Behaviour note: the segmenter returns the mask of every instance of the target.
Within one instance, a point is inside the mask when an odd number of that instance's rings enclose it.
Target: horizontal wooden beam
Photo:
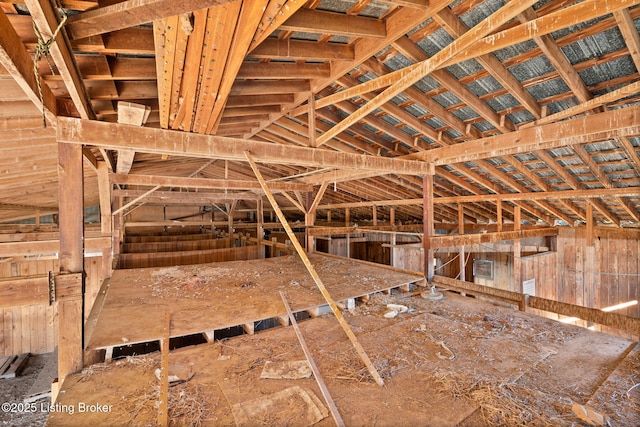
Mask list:
[[[287,39],[283,40],[279,39],[267,39],[253,50],[247,57],[262,59],[284,59],[307,60],[334,61],[353,61],[355,57],[354,46],[336,43],[320,43]]]
[[[236,190],[261,190],[260,184],[256,181],[195,178],[132,174],[110,174],[110,181],[115,184],[155,186],[189,188],[213,189]],[[313,185],[305,184],[274,181],[269,184],[274,190],[283,191],[313,191]]]
[[[258,200],[262,197],[254,192],[214,193],[202,192],[154,191],[153,193],[145,197],[144,200],[149,203],[174,204],[178,204],[205,205],[215,203],[230,203],[235,200]],[[144,195],[148,191],[142,190],[114,190],[112,196],[132,198]]]
[[[386,35],[385,23],[378,19],[355,15],[333,12],[302,8],[282,24],[280,25],[279,29],[287,31],[297,31],[313,33],[339,35],[351,37],[378,38],[384,38]]]
[[[430,238],[431,247],[435,249],[440,248],[448,248],[458,246],[462,246],[513,240],[526,238],[548,236],[554,236],[558,235],[558,228],[549,227],[537,229],[528,229],[517,231],[507,231],[491,233],[437,236]]]
[[[240,79],[312,79],[325,78],[330,75],[330,64],[283,62],[285,63],[271,62],[245,62],[241,67],[236,77]]]
[[[593,322],[598,324],[615,328],[637,334],[640,329],[640,318],[631,317],[616,313],[603,311],[599,309],[584,307],[538,297],[530,296],[528,299],[528,306],[532,308],[564,315],[564,316],[575,317],[589,322]]]
[[[340,169],[371,170],[381,175],[388,173],[412,175],[425,175],[434,172],[429,164],[419,161],[398,159],[336,152],[327,150],[260,142],[238,138],[222,137],[187,133],[183,132],[59,117],[58,120],[57,141],[75,144],[92,145],[100,148],[115,149],[130,149],[140,152],[188,157],[244,161],[244,152],[249,152],[255,160],[262,163],[279,164],[289,164],[314,167],[332,167]]]
[[[309,236],[321,236],[342,235],[349,234],[361,233],[365,232],[361,230],[359,231],[357,227],[308,227],[307,232]]]
[[[227,3],[232,0],[184,0],[177,2],[173,0],[127,0],[122,2],[78,14],[69,18],[66,27],[69,36],[73,39],[82,39],[92,36],[151,22],[193,11]]]
[[[59,240],[45,240],[43,241],[15,242],[5,243],[0,243],[0,257],[24,256],[55,253],[60,253],[60,244]],[[108,248],[111,246],[111,237],[96,237],[94,238],[85,238],[84,242],[85,246],[84,247],[85,251],[90,251]]]
[[[640,134],[640,105],[577,118],[556,123],[547,124],[518,130],[507,134],[503,134],[439,148],[420,153],[419,157],[438,166],[446,165],[508,155],[524,153],[540,150],[554,149],[571,145],[611,139],[623,136],[634,136]]]
[[[434,203],[446,204],[449,203],[469,203],[491,201],[538,200],[551,200],[580,199],[603,198],[632,197],[640,197],[640,187],[623,187],[621,188],[611,188],[580,190],[573,190],[546,192],[508,193],[480,195],[463,196],[441,197],[434,198]]]
[[[456,291],[460,291],[478,296],[486,296],[490,298],[494,298],[500,301],[509,303],[515,305],[521,305],[523,300],[523,295],[519,293],[515,292],[491,287],[454,279],[442,276],[434,275],[432,283],[435,285],[439,285],[443,287],[452,289]]]

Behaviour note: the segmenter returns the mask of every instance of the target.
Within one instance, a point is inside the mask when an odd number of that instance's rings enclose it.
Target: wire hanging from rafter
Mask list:
[[[43,127],[46,128],[46,120],[44,99],[42,89],[41,77],[38,71],[38,64],[41,59],[45,57],[53,75],[55,72],[51,64],[48,59],[50,49],[57,36],[67,20],[67,15],[59,2],[57,2],[59,10],[61,11],[61,20],[56,29],[49,40],[45,41],[34,20],[32,18],[32,23],[35,34],[37,38],[37,44],[35,48],[34,59],[34,74],[37,84],[38,91],[42,107]]]

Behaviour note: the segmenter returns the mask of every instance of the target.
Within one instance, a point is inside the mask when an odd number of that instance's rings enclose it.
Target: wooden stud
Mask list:
[[[384,382],[362,347],[357,338],[346,321],[323,283],[293,231],[289,225],[282,211],[249,153],[245,153],[246,157],[274,210],[296,250],[323,296],[333,312],[336,318],[375,381],[382,387]]]

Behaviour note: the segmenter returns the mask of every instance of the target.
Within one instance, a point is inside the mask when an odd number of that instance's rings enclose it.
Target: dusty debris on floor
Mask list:
[[[379,387],[372,379],[334,317],[330,314],[302,321],[299,325],[328,389],[346,425],[501,426],[510,425],[546,426],[578,426],[582,422],[572,410],[572,404],[588,405],[611,418],[615,425],[639,425],[639,388],[628,391],[638,379],[633,367],[636,343],[617,337],[572,326],[448,292],[441,301],[428,301],[416,295],[406,299],[406,294],[375,294],[364,303],[343,313],[385,381],[385,387]],[[190,381],[171,388],[169,414],[175,424],[238,425],[237,408],[295,387],[323,396],[313,378],[289,379],[261,379],[265,362],[284,363],[305,358],[292,327],[277,327],[258,333],[175,350],[170,353],[170,363],[188,366],[196,373]],[[110,406],[110,411],[78,414],[52,412],[48,425],[116,424],[126,419],[136,426],[155,422],[157,411],[154,406],[158,383],[153,373],[160,363],[159,353],[132,357],[93,367],[85,373],[72,376],[65,382],[58,403],[75,407],[81,403]],[[301,425],[293,414],[306,408],[300,399],[294,408],[269,400],[269,418],[261,421],[277,420],[278,425]],[[390,320],[382,316],[394,302],[413,309]],[[330,416],[314,424],[320,426],[334,425]],[[604,399],[613,393],[621,403]],[[223,346],[227,360],[218,359]],[[443,344],[456,358],[437,356],[450,356]],[[603,400],[595,399],[603,393]]]

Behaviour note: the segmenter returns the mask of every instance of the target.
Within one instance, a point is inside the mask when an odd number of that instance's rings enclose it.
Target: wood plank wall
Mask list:
[[[47,303],[0,308],[0,357],[25,353],[41,354],[53,351],[57,342],[57,316],[55,308]],[[58,272],[58,261],[54,259],[43,259],[39,260],[9,261],[0,263],[0,278],[7,278],[40,275],[46,275],[50,271]],[[85,312],[85,320],[88,315],[102,283],[102,257],[97,257],[85,258],[86,281]]]

